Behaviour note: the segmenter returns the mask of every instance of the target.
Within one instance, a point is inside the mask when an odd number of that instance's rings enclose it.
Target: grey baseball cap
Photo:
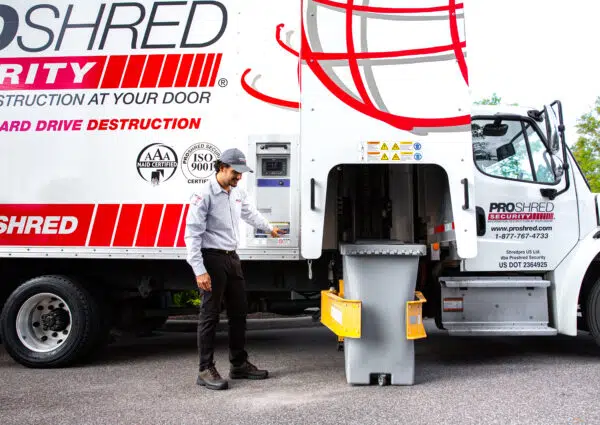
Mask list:
[[[240,173],[248,172],[252,173],[254,172],[251,168],[247,166],[245,157],[244,153],[240,150],[236,148],[231,148],[233,149],[228,149],[223,152],[220,157],[220,161],[231,166],[234,170]]]

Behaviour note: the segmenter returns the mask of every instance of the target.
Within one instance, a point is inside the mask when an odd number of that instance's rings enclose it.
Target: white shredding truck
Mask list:
[[[0,0],[0,306],[0,328],[4,347],[15,361],[29,367],[59,367],[86,360],[106,342],[110,328],[149,329],[162,325],[170,315],[196,313],[196,308],[181,308],[173,303],[173,293],[196,288],[183,237],[190,198],[197,185],[215,177],[213,163],[229,147],[242,148],[256,173],[244,175],[241,184],[265,216],[287,234],[276,239],[244,224],[238,252],[243,261],[250,310],[294,314],[318,307],[321,321],[343,342],[348,383],[412,384],[413,341],[425,336],[422,317],[430,317],[451,335],[574,335],[583,328],[600,341],[600,293],[599,274],[600,230],[597,194],[593,194],[565,141],[561,104],[557,101],[535,107],[475,106],[470,95],[466,32],[469,3],[452,0],[396,1],[310,0],[220,0],[138,1]]]

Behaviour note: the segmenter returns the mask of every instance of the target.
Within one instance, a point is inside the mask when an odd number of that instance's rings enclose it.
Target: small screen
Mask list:
[[[272,158],[266,159],[266,158],[262,160],[262,172],[264,176],[283,176],[287,174],[287,169],[286,165],[287,165],[286,159],[282,158]]]

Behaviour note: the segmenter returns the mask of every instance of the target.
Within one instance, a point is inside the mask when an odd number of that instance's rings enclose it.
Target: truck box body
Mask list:
[[[266,217],[290,231],[288,236],[275,242],[244,226],[241,253],[246,258],[316,259],[321,255],[327,175],[335,165],[372,163],[439,164],[448,172],[452,197],[463,198],[461,179],[473,180],[471,168],[456,166],[469,161],[471,150],[469,122],[470,100],[468,91],[462,4],[435,5],[388,2],[363,7],[362,15],[347,15],[343,2],[319,1],[205,1],[74,2],[58,0],[43,4],[27,1],[6,5],[0,10],[5,23],[1,34],[0,89],[2,156],[8,159],[1,170],[6,184],[0,192],[0,256],[71,256],[103,258],[184,258],[183,230],[189,200],[196,186],[214,176],[213,162],[225,148],[237,147],[246,152],[255,171],[241,181]],[[453,209],[459,252],[469,258],[476,252],[471,212]]]

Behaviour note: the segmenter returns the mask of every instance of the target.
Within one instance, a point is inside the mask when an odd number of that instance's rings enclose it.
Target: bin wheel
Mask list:
[[[31,279],[20,286],[8,297],[0,318],[0,325],[6,351],[17,362],[27,367],[36,368],[51,368],[68,366],[83,358],[95,349],[106,331],[99,304],[86,289],[72,279],[62,276],[42,276]]]

